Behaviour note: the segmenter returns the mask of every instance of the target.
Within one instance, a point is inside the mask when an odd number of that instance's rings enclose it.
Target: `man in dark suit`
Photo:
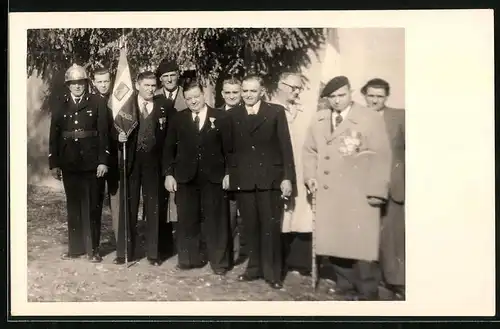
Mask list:
[[[113,115],[111,109],[107,108],[109,114],[108,118],[110,137],[109,149],[110,153],[108,164],[108,172],[106,176],[107,193],[109,201],[112,220],[112,225],[116,241],[118,240],[118,221],[119,223],[120,194],[119,190],[120,174],[118,166],[118,159],[121,155],[119,144],[116,138],[117,134],[114,125]],[[100,96],[107,105],[108,102],[112,85],[111,72],[106,68],[101,67],[95,70],[93,76],[93,84],[96,94]]]
[[[230,157],[230,184],[231,190],[236,192],[236,196],[238,207],[242,216],[249,259],[246,271],[239,277],[239,281],[251,281],[262,277],[275,289],[282,289],[282,267],[281,222],[283,207],[283,198],[289,198],[292,192],[292,184],[296,179],[292,148],[285,111],[282,106],[261,101],[264,94],[263,79],[258,76],[252,75],[244,78],[242,82],[242,95],[245,105],[236,107],[229,110],[232,133],[232,153]]]
[[[163,189],[162,183],[161,166],[162,154],[167,128],[175,110],[172,106],[160,101],[154,97],[156,86],[156,77],[153,72],[148,71],[139,73],[136,84],[137,92],[134,96],[134,106],[139,119],[138,124],[127,139],[125,133],[119,133],[118,142],[126,142],[127,162],[127,183],[129,210],[129,221],[130,243],[128,249],[129,253],[128,258],[133,259],[137,232],[136,229],[141,187],[143,197],[146,221],[146,252],[149,263],[154,266],[160,265],[161,249],[164,249],[162,244],[169,244],[172,238],[170,232],[161,231],[162,211],[161,212],[162,202],[161,198]],[[120,221],[118,230],[117,255],[114,264],[123,264],[125,255],[124,226],[124,212],[121,206],[120,211]],[[121,192],[121,201],[124,196]]]
[[[62,179],[67,199],[68,225],[68,251],[62,255],[62,259],[70,259],[86,254],[91,262],[100,262],[102,259],[99,253],[102,200],[104,189],[104,177],[108,170],[107,166],[109,154],[108,123],[108,116],[106,104],[100,97],[86,92],[88,85],[88,77],[84,68],[75,64],[67,70],[64,80],[70,92],[62,98],[52,112],[49,146],[49,166],[55,179]]]
[[[170,192],[175,192],[178,215],[177,234],[178,268],[182,270],[204,266],[201,250],[201,222],[203,219],[209,262],[215,274],[223,275],[227,272],[229,265],[228,234],[229,236],[228,201],[224,190],[229,188],[229,177],[227,173],[226,159],[230,145],[230,132],[226,112],[206,105],[202,86],[196,80],[186,82],[183,89],[185,99],[189,108],[177,113],[169,126],[164,151],[164,157],[165,188]]]
[[[241,221],[241,217],[237,208],[236,199],[234,193],[229,193],[229,204],[230,222],[232,241],[232,256],[233,264],[243,263],[246,258],[246,254],[244,250],[244,242],[242,225]],[[223,80],[221,93],[224,103],[219,109],[226,111],[236,106],[243,105],[241,94],[241,81],[233,76],[229,76]]]
[[[388,82],[378,77],[367,82],[361,90],[365,98],[368,107],[376,111],[383,116],[392,151],[392,165],[388,200],[382,209],[380,257],[380,262],[384,279],[389,289],[394,293],[394,297],[398,299],[404,299],[405,293],[405,216],[404,212],[405,194],[405,111],[391,108],[386,106],[386,101],[390,94],[390,86]]]

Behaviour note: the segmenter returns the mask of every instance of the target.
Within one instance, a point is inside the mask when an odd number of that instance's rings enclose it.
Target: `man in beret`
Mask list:
[[[318,111],[309,128],[303,151],[304,180],[310,192],[316,194],[316,214],[314,222],[314,241],[317,255],[331,256],[331,261],[337,277],[335,292],[340,297],[350,300],[378,300],[378,267],[374,261],[378,261],[380,232],[380,207],[387,201],[391,161],[391,152],[383,118],[373,111],[353,102],[351,96],[352,92],[348,78],[344,76],[338,76],[329,81],[320,95],[327,100],[329,107]]]
[[[382,116],[386,124],[387,134],[391,144],[393,158],[392,162],[388,201],[382,209],[381,243],[380,248],[381,256],[380,263],[385,283],[396,299],[404,299],[405,277],[405,216],[404,212],[405,190],[405,111],[388,107],[386,101],[390,94],[390,86],[388,82],[379,78],[375,78],[368,81],[361,90],[365,98],[368,107]]]

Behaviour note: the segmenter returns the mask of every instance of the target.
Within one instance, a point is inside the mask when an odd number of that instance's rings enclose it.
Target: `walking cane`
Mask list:
[[[123,170],[124,174],[123,185],[124,205],[123,203],[124,209],[124,227],[125,249],[125,262],[127,269],[128,267],[128,201],[127,178],[126,147],[126,142],[122,142],[123,148],[123,158],[124,168]]]
[[[317,280],[318,270],[317,272],[316,250],[316,243],[315,228],[316,206],[316,192],[315,190],[312,194],[311,204],[312,210],[312,265],[311,269],[312,287],[314,292],[316,290]]]

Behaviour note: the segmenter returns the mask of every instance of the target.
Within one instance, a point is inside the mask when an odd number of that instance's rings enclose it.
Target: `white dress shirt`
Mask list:
[[[340,115],[342,117],[342,121],[344,121],[346,118],[352,106],[353,105],[349,105],[346,109],[339,113],[336,111],[332,111],[332,121],[334,128],[337,128],[336,118]]]
[[[248,114],[257,114],[259,110],[261,102],[260,99],[258,102],[251,107],[245,105],[246,111],[247,109]],[[252,112],[254,113],[251,113]]]
[[[146,109],[148,113],[148,115],[152,112],[154,105],[153,101],[148,101],[143,98],[139,95],[138,94],[138,99],[139,109],[142,113],[144,107],[144,103],[146,103]]]
[[[171,99],[174,100],[176,99],[177,94],[179,90],[179,87],[178,87],[173,91],[169,91],[164,88],[164,92],[167,99],[169,99],[170,94],[172,94]]]
[[[199,122],[198,130],[201,130],[205,122],[207,113],[207,107],[206,105],[198,112]],[[192,111],[192,118],[194,122],[197,113],[196,113]]]
[[[71,93],[71,96],[75,104],[79,104],[78,103],[82,101],[82,100],[85,95],[85,93],[78,97],[77,97]],[[79,102],[77,103],[76,99],[78,98],[79,100]]]

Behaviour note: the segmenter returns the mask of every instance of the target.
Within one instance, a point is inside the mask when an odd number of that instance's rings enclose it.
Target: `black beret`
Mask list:
[[[175,60],[164,60],[159,65],[156,73],[158,78],[159,78],[165,73],[169,72],[178,71],[179,68]]]
[[[349,81],[347,77],[343,76],[337,76],[330,80],[323,89],[321,93],[320,97],[326,97],[340,88],[346,85],[349,85]]]

